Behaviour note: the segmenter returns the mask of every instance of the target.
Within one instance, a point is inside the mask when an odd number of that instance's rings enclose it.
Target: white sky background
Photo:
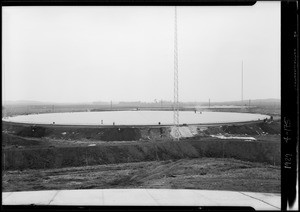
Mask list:
[[[59,102],[117,101],[137,101],[173,100],[174,28],[174,7],[165,6],[161,7],[146,6],[106,7],[102,6],[94,7],[56,7],[3,7],[2,54],[3,59],[2,96],[3,100],[29,100]],[[254,6],[226,7],[178,7],[179,100],[188,101],[220,101],[241,100],[241,61],[244,60],[244,99],[280,98],[280,2],[258,2]]]

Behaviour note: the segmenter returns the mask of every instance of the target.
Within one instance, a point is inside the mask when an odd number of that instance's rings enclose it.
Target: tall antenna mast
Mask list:
[[[177,36],[177,8],[175,5],[175,17],[174,36],[174,101],[173,105],[174,119],[174,126],[176,135],[176,139],[179,140],[179,109],[178,90],[178,55]]]

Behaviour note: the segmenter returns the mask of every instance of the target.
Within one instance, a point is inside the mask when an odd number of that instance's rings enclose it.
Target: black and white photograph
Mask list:
[[[281,210],[281,204],[281,51],[281,1],[262,1],[252,5],[230,6],[78,6],[2,6],[2,205],[90,206],[246,206],[258,210]]]

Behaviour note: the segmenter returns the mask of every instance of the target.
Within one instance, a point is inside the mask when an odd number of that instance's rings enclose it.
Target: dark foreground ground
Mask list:
[[[2,126],[2,192],[62,189],[96,189],[119,188],[152,188],[193,189],[224,190],[280,193],[280,132],[281,124],[279,115],[273,111],[269,112],[264,108],[254,112],[267,113],[274,116],[278,115],[279,119],[267,123],[263,122],[243,125],[228,125],[209,127],[197,127],[197,135],[192,138],[187,138],[175,143],[170,135],[170,128],[139,129],[135,128],[125,129],[96,129],[62,128],[56,129],[31,126]],[[254,137],[256,141],[232,139],[227,140],[211,137],[211,135],[240,136],[247,136]]]
[[[120,188],[145,188],[168,189],[197,189],[220,190],[242,191],[265,192],[269,192],[280,193],[280,167],[258,163],[248,162],[233,159],[209,158],[198,158],[194,159],[188,159],[129,163],[67,168],[43,170],[7,171],[3,174],[2,183],[3,192],[14,191],[77,189],[97,189]]]

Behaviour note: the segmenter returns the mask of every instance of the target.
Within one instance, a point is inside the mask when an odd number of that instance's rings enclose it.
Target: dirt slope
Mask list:
[[[3,176],[2,187],[3,191],[47,190],[56,189],[94,189],[117,188],[152,188],[193,189],[225,190],[242,191],[269,192],[280,193],[280,167],[248,162],[232,159],[199,158],[197,159],[188,159],[146,162],[131,163],[91,166],[84,167],[43,170],[7,171]]]
[[[22,125],[18,124],[4,123],[3,125],[2,132],[11,134],[23,137],[59,139],[66,140],[83,140],[83,139],[95,141],[136,141],[143,140],[141,141],[158,140],[172,140],[174,136],[172,132],[172,127],[159,127],[155,128],[151,127],[111,127],[113,128],[77,127],[63,126],[59,127],[47,126]],[[203,126],[182,126],[182,134],[187,134],[183,137],[208,136],[218,134],[245,135],[262,135],[266,134],[279,135],[281,130],[281,126],[280,120],[275,121],[244,124],[243,125],[237,124],[228,124],[217,126],[201,127]]]

